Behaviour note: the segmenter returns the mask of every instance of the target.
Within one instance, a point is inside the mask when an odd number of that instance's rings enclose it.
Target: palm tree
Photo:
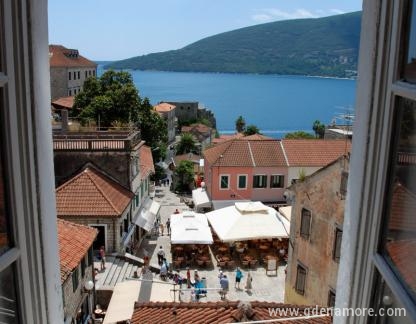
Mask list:
[[[177,146],[177,154],[181,154],[185,153],[194,152],[196,151],[196,143],[192,134],[188,133],[183,133],[182,135],[181,133],[181,137],[180,141]]]
[[[237,119],[235,123],[236,127],[236,131],[240,133],[244,132],[245,131],[245,127],[246,123],[243,117],[240,115]]]

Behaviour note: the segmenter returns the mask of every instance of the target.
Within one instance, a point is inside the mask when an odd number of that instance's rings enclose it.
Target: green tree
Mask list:
[[[136,111],[140,105],[140,97],[130,74],[126,72],[118,72],[110,70],[103,74],[100,78],[88,78],[84,84],[83,89],[75,98],[74,108],[79,111],[78,117],[84,122],[93,120],[102,127],[111,127],[113,122],[127,123],[136,121],[134,117]]]
[[[180,191],[189,191],[192,189],[194,181],[194,166],[192,161],[182,160],[179,164],[175,170],[175,176],[177,177],[178,181],[175,190]]]
[[[245,130],[246,123],[243,117],[240,115],[235,122],[236,127],[236,131],[240,133],[244,132]]]
[[[149,98],[144,98],[144,100],[140,101],[140,104],[138,108],[135,112],[134,120],[138,120],[138,124],[140,128],[141,133],[141,137],[152,150],[152,154],[154,162],[157,162],[161,160],[165,159],[166,155],[167,145],[167,125],[166,121],[155,112],[153,108],[148,99]]]
[[[315,137],[318,138],[324,138],[325,130],[325,125],[318,120],[315,120],[312,128],[315,133]]]
[[[304,131],[296,131],[294,132],[288,133],[285,135],[285,139],[311,139],[315,138],[315,136],[311,134]]]
[[[185,133],[181,134],[181,137],[176,149],[177,154],[182,154],[190,152],[195,152],[196,150],[196,143],[192,134],[188,133]]]
[[[152,106],[147,98],[141,99],[133,81],[132,77],[128,72],[108,70],[99,78],[89,78],[85,81],[83,89],[75,98],[74,106],[79,112],[78,116],[84,124],[90,121],[94,121],[98,125],[105,128],[113,126],[129,125],[133,124],[141,130],[141,137],[152,150],[153,159],[156,162],[166,157],[167,127],[166,121],[154,111]]]
[[[259,128],[257,126],[253,125],[248,125],[244,131],[244,135],[246,136],[256,134],[261,134]]]

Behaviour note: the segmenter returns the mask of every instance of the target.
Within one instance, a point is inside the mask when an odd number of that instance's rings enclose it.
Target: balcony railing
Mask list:
[[[95,132],[69,133],[57,133],[53,135],[53,147],[54,151],[129,151],[141,141],[140,131],[99,131]]]

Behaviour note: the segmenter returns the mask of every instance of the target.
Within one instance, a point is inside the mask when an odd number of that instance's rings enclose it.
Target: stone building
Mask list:
[[[53,138],[55,178],[57,187],[72,178],[87,166],[91,164],[102,172],[109,178],[134,195],[130,208],[127,224],[123,224],[123,229],[120,235],[120,242],[113,244],[113,249],[120,252],[128,249],[140,242],[144,234],[143,230],[148,231],[157,215],[160,207],[156,202],[150,201],[149,195],[150,185],[150,175],[154,173],[154,166],[151,151],[143,142],[138,131],[114,131],[109,132],[84,132],[80,133],[74,132],[55,132]]]
[[[334,306],[335,301],[337,278],[343,229],[344,211],[349,164],[349,156],[342,156],[330,164],[288,188],[292,207],[289,253],[285,292],[285,302],[293,304],[306,305]]]
[[[188,126],[182,126],[181,131],[181,133],[188,133],[192,134],[196,141],[199,148],[200,152],[205,149],[212,144],[212,140],[214,136],[214,129],[203,124],[199,123],[195,123]]]
[[[126,244],[123,240],[129,231],[129,226],[132,221],[131,205],[134,195],[133,193],[125,188],[98,169],[91,164],[89,164],[76,175],[56,189],[56,205],[58,218],[93,227],[98,230],[98,235],[93,245],[94,250],[99,250],[100,246],[104,246],[107,252],[121,252]]]
[[[177,125],[175,114],[176,106],[168,103],[163,103],[163,102],[153,107],[155,108],[154,109],[159,115],[165,119],[167,123],[168,139],[168,143],[171,143],[175,141],[176,133],[176,123]]]
[[[61,45],[49,45],[50,80],[51,88],[51,100],[53,101],[61,97],[73,96],[79,93],[82,89],[85,80],[89,77],[96,76],[97,64],[80,55],[77,49],[68,49]]]
[[[214,115],[212,111],[206,108],[201,107],[199,102],[184,101],[182,102],[172,102],[170,101],[166,103],[176,106],[175,115],[177,119],[179,124],[183,124],[184,122],[195,121],[203,118],[209,120],[213,128],[216,128],[216,120]]]
[[[60,219],[57,219],[57,225],[61,278],[64,308],[64,319],[65,323],[85,323],[91,315],[94,304],[94,280],[93,257],[92,245],[97,235],[96,229],[77,224]],[[92,284],[92,287],[87,286]],[[89,290],[85,289],[86,286]]]

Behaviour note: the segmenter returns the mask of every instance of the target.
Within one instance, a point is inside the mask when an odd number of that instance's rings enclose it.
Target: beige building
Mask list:
[[[168,136],[168,143],[171,143],[175,141],[176,132],[177,120],[175,116],[175,114],[176,106],[168,103],[162,102],[155,106],[154,105],[154,110],[162,117],[166,120],[167,124]]]
[[[349,156],[342,156],[335,161],[297,183],[289,187],[289,198],[292,202],[292,209],[289,252],[285,292],[285,302],[290,304],[307,305],[334,306],[335,300],[338,270],[343,229],[344,210],[349,163]]]
[[[77,49],[68,49],[61,45],[49,45],[50,82],[51,86],[51,100],[53,101],[62,97],[73,96],[79,93],[82,89],[85,80],[89,77],[96,76],[97,68],[97,64],[80,55]]]

